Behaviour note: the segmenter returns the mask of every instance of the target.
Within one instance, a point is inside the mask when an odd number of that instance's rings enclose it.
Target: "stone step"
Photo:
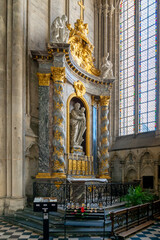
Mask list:
[[[38,223],[43,221],[43,215],[41,212],[40,214],[32,213],[33,214],[23,211],[25,212],[16,212],[14,215],[14,217],[18,218],[22,218],[26,220],[27,221],[33,221]],[[49,214],[49,219],[51,224],[56,224],[57,221],[62,222],[64,222],[63,218],[65,217],[60,217],[56,215],[57,216]]]
[[[43,213],[33,212],[32,208],[25,208],[22,212],[22,210],[17,211],[14,215],[5,217],[3,219],[8,222],[14,225],[17,225],[26,229],[28,229],[35,232],[39,234],[43,234]],[[58,236],[64,232],[64,213],[58,212],[53,212],[49,214],[50,226],[50,231],[52,231],[51,236]],[[87,234],[87,232],[92,233],[95,235],[101,233],[99,232],[103,232],[103,228],[99,227],[97,228],[93,227],[95,226],[89,227],[88,221],[90,220],[86,220],[86,227],[80,226],[81,227],[76,226],[73,228],[72,226],[71,228],[67,226],[68,231],[69,229],[69,232],[75,234],[76,232]],[[109,218],[106,220],[105,231],[109,233],[111,230],[111,222]]]

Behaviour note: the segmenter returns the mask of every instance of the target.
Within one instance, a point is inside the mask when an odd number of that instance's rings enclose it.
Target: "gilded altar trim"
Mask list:
[[[109,173],[105,173],[107,174],[103,174],[98,177],[101,179],[108,179],[108,180],[112,178],[109,176]]]
[[[50,84],[51,73],[37,73],[38,78],[39,82],[39,86],[49,86]]]
[[[70,133],[69,135],[70,131],[70,121],[69,117],[70,115],[70,102],[73,97],[76,97],[80,99],[83,103],[85,107],[86,111],[86,155],[89,156],[90,156],[90,112],[89,107],[87,102],[83,96],[82,97],[78,96],[74,93],[70,95],[67,101],[67,152],[69,155],[70,151]]]
[[[52,75],[53,82],[60,82],[64,83],[65,81],[65,67],[51,67]]]
[[[56,172],[51,174],[51,178],[59,178],[57,179],[62,178],[62,179],[66,178],[66,177],[65,173]]]
[[[36,176],[36,178],[51,178],[51,174],[49,173],[38,173]]]
[[[76,82],[75,80],[74,85],[74,86],[76,94],[78,97],[82,97],[86,92],[86,89],[83,83],[79,80]]]
[[[54,178],[52,179],[57,178],[66,178],[66,177],[65,173],[51,173],[53,174],[49,173],[39,173],[36,175],[36,179],[50,179]]]
[[[100,96],[100,106],[108,106],[110,101],[110,96]]]

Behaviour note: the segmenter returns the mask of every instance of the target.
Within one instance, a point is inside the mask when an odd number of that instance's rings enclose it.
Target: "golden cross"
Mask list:
[[[85,8],[83,4],[83,0],[79,1],[78,3],[81,8],[81,10],[80,19],[83,20],[83,12]]]

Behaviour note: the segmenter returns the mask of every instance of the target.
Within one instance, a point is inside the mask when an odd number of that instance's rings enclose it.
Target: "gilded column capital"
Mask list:
[[[49,86],[50,84],[51,73],[37,73],[38,78],[39,82],[39,86]]]
[[[61,83],[65,82],[65,67],[51,67],[52,75],[53,82],[63,82]]]
[[[100,105],[103,106],[108,106],[110,101],[110,96],[100,96]]]

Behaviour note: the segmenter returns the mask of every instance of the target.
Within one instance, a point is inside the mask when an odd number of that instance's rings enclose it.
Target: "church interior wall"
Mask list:
[[[48,1],[38,0],[29,0],[28,3],[28,50],[35,49],[39,50],[43,50],[46,49],[46,45],[48,41],[49,23],[48,24],[49,18],[49,8]],[[61,6],[61,4],[57,4],[57,6]]]
[[[159,159],[160,154],[159,147],[145,147],[143,148],[139,148],[124,150],[114,151],[110,153],[110,170],[111,176],[113,181],[118,182],[126,182],[139,180],[142,187],[143,187],[143,177],[146,176],[153,176],[153,191],[158,194],[159,194],[159,184],[160,182],[158,176],[158,165],[160,164]],[[119,171],[117,169],[117,172],[115,166],[120,166]]]
[[[47,71],[43,65],[38,70],[38,64],[30,59],[30,50],[45,50],[48,42],[50,41],[50,28],[52,23],[55,18],[64,14],[68,15],[68,21],[73,27],[77,18],[80,18],[80,9],[76,1],[70,0],[23,0],[24,13],[22,14],[23,24],[23,34],[19,36],[24,38],[23,51],[20,58],[23,62],[23,67],[18,65],[12,69],[18,68],[17,74],[23,77],[25,82],[24,87],[25,93],[23,110],[24,116],[22,121],[26,120],[25,133],[23,129],[23,139],[20,139],[21,143],[25,141],[24,152],[26,153],[17,155],[19,150],[16,153],[16,144],[13,150],[19,158],[23,158],[20,167],[25,172],[24,177],[19,175],[21,192],[12,192],[12,188],[16,188],[16,181],[12,182],[11,176],[16,174],[16,167],[14,171],[11,166],[12,158],[11,146],[13,140],[11,135],[15,133],[12,129],[12,111],[11,106],[14,101],[11,97],[13,93],[19,94],[16,90],[12,93],[12,76],[11,72],[14,59],[11,61],[11,55],[14,49],[11,38],[12,28],[11,16],[14,7],[5,0],[0,0],[0,27],[1,31],[0,44],[0,73],[1,77],[0,82],[0,98],[1,102],[0,109],[0,139],[2,140],[0,146],[0,213],[3,212],[4,203],[6,198],[14,197],[21,198],[26,194],[30,197],[35,174],[38,172],[38,146],[36,145],[38,141],[38,123],[39,119],[38,79],[36,73],[41,70]],[[149,176],[154,175],[154,190],[159,191],[160,181],[157,176],[160,163],[159,139],[157,136],[147,132],[147,138],[143,135],[136,137],[126,136],[128,137],[118,138],[119,124],[119,85],[118,81],[119,75],[119,8],[117,0],[84,0],[85,9],[84,16],[84,22],[89,24],[89,39],[95,47],[95,65],[100,67],[101,59],[108,51],[110,55],[110,59],[113,63],[116,80],[113,85],[110,106],[110,126],[110,170],[112,181],[123,182],[130,180],[140,180],[143,185],[142,179],[144,174]],[[64,88],[65,106],[68,98],[74,89],[70,83],[66,83]],[[149,167],[144,168],[143,157],[146,153],[150,153],[150,163]],[[87,93],[83,96],[91,107],[91,95]],[[106,13],[107,10],[106,5],[107,2],[115,8]],[[11,210],[18,206],[8,201],[8,207],[11,203]],[[98,121],[100,126],[100,109],[98,112]],[[92,122],[90,128],[90,136],[92,136]],[[98,139],[100,139],[100,131],[98,128]],[[92,109],[90,106],[90,114],[92,117]],[[92,142],[90,141],[91,152],[92,150]],[[66,120],[66,108],[64,114]],[[21,200],[20,205],[24,205]],[[106,23],[107,25],[106,32],[105,29]],[[130,158],[132,154],[132,163]],[[22,189],[25,188],[25,194]]]

